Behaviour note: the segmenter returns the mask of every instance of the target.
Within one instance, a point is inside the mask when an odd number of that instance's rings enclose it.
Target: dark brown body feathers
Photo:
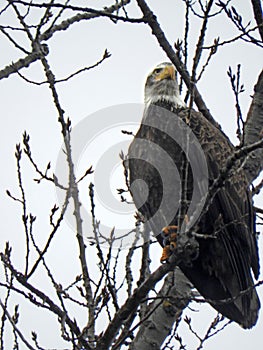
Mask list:
[[[160,227],[178,223],[187,212],[193,195],[193,168],[197,169],[199,175],[197,195],[201,198],[205,185],[205,174],[202,178],[203,167],[193,156],[190,162],[180,144],[184,139],[177,141],[178,129],[175,137],[171,136],[171,130],[178,127],[178,123],[165,125],[165,116],[168,110],[172,110],[173,115],[186,123],[193,132],[205,155],[208,173],[208,186],[212,185],[214,180],[219,176],[221,169],[225,166],[227,158],[233,153],[234,149],[227,137],[218,129],[204,118],[202,114],[185,108],[175,109],[165,102],[160,102],[158,107],[153,105],[146,109],[142,124],[129,149],[129,165],[131,189],[135,204],[138,209],[149,222],[151,229],[161,244]],[[216,194],[206,212],[200,215],[194,226],[198,233],[206,235],[214,235],[214,239],[199,239],[199,255],[191,266],[181,263],[180,267],[185,274],[202,295],[207,298],[212,306],[225,316],[246,328],[250,328],[256,323],[260,306],[256,290],[252,287],[254,282],[251,273],[251,268],[257,279],[259,272],[259,268],[257,244],[255,234],[255,222],[250,191],[243,171],[235,167],[230,176]],[[173,163],[162,164],[162,149],[176,165],[181,182],[171,174],[171,179],[168,175]],[[143,193],[144,189],[138,185],[133,188],[132,183],[140,178],[148,185],[148,193]],[[168,186],[172,192],[171,197],[166,204],[161,203]],[[162,184],[162,175],[156,169],[159,165],[161,172],[165,166],[166,188]],[[174,203],[178,203],[171,219],[169,209]],[[149,146],[145,147],[137,143],[140,139],[148,142]],[[248,293],[239,293],[248,289]],[[155,145],[159,146],[151,152]],[[166,134],[165,127],[170,134]],[[181,192],[180,188],[186,189]]]

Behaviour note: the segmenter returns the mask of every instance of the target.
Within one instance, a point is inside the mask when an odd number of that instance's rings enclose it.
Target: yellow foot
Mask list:
[[[176,243],[177,231],[178,227],[174,225],[170,225],[172,226],[167,226],[162,229],[162,233],[161,233],[164,239],[164,246],[162,254],[160,261],[163,262],[164,262],[168,259],[172,252],[176,247]]]

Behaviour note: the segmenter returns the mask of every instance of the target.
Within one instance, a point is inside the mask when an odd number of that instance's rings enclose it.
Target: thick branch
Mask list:
[[[257,82],[254,89],[255,93],[248,113],[247,119],[244,130],[244,144],[247,145],[254,143],[262,139],[263,135],[263,69],[260,74]],[[249,183],[251,183],[259,174],[263,168],[263,148],[253,151],[248,157],[244,166],[244,167]]]
[[[69,26],[75,23],[77,23],[83,20],[88,20],[100,17],[101,16],[97,13],[81,12],[82,13],[77,13],[77,14],[62,21],[60,24],[51,26],[51,27],[42,34],[40,35],[39,40],[40,41],[46,40],[44,41],[46,41],[52,37],[55,32],[67,30]],[[131,1],[129,0],[124,0],[119,3],[117,3],[109,7],[104,8],[103,12],[110,14],[118,10],[129,3]]]
[[[31,63],[32,63],[40,59],[42,56],[44,52],[33,52],[24,58],[19,59],[18,61],[7,66],[4,69],[0,70],[0,80],[8,77],[12,74],[15,73],[20,70],[20,69],[29,67]],[[47,46],[45,44],[45,46],[47,50]],[[48,52],[44,53],[47,54]]]
[[[129,350],[138,350],[142,349],[147,350],[159,349],[171,331],[174,323],[180,316],[184,308],[188,305],[191,294],[191,285],[188,279],[184,275],[178,267],[173,271],[168,274],[160,291],[157,296],[156,300],[154,300],[150,306],[150,310],[154,310],[146,322],[144,322],[131,345]],[[165,297],[168,295],[173,297]]]

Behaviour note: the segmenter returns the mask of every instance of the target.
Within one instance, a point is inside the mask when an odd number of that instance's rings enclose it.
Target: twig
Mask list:
[[[50,25],[48,30],[49,30],[55,26],[55,24],[57,21],[62,15],[65,10],[66,9],[62,8],[61,9],[58,13],[54,18]],[[65,3],[65,5],[69,4],[70,0],[66,0]]]
[[[8,301],[10,297],[13,283],[13,276],[11,275],[10,281],[9,279],[8,272],[5,268],[5,273],[6,283],[8,284],[6,290],[7,288],[7,290],[4,302],[3,305],[1,299],[0,300],[3,311],[3,313],[1,319],[0,338],[0,345],[1,349],[4,349],[4,336],[3,338],[4,332],[6,319],[8,306]]]
[[[132,292],[133,275],[132,272],[131,266],[132,260],[135,250],[135,248],[140,238],[140,234],[139,224],[136,228],[136,231],[134,239],[131,246],[128,251],[128,253],[126,257],[125,265],[125,269],[126,273],[125,274],[125,278],[127,285],[127,292],[128,296],[130,296]]]
[[[5,26],[0,26],[0,29],[3,34],[7,37],[10,42],[12,42],[15,47],[20,50],[26,54],[29,54],[29,52],[15,41],[9,33],[7,33],[4,27]]]
[[[237,129],[236,133],[241,145],[242,146],[244,142],[244,122],[240,105],[239,100],[239,95],[246,90],[244,90],[244,86],[242,83],[240,86],[240,70],[241,66],[239,63],[237,66],[237,70],[236,74],[232,73],[232,70],[230,66],[229,69],[227,73],[230,79],[231,83],[232,90],[234,93],[236,103],[235,105],[236,109],[237,123]]]
[[[183,46],[184,44],[183,52],[184,62],[184,66],[187,67],[188,59],[188,41],[190,25],[189,16],[190,18],[190,9],[192,1],[193,0],[184,0],[186,8],[185,11],[185,24],[184,33]],[[182,77],[180,75],[180,81],[179,88],[180,92],[182,91],[183,83]]]
[[[0,17],[8,8],[9,6],[10,8],[10,3],[8,3],[0,12]]]
[[[9,313],[5,306],[0,299],[0,305],[3,310],[3,311],[8,319],[14,330],[21,340],[25,345],[28,349],[32,350],[36,350],[26,339],[23,334],[18,328],[14,321],[13,320],[12,316]]]
[[[215,39],[214,42],[214,46],[212,47],[211,48],[208,56],[205,63],[202,68],[197,78],[196,79],[197,82],[200,81],[201,78],[206,69],[209,64],[212,57],[217,51],[218,41],[220,39]]]
[[[247,30],[245,33],[242,33],[230,39],[226,40],[220,42],[218,37],[217,41],[219,41],[215,44],[210,46],[203,46],[203,49],[210,49],[208,50],[215,48],[216,45],[216,48],[220,46],[223,46],[227,44],[231,44],[236,41],[243,38],[245,36],[249,33],[258,29],[258,26],[256,26],[252,28]]]
[[[185,315],[184,321],[187,325],[191,333],[192,333],[201,343],[202,339],[198,334],[196,331],[195,332],[191,324],[192,319],[190,317],[186,316]]]
[[[213,4],[213,0],[209,0],[204,11],[204,17],[203,22],[198,41],[196,47],[195,55],[194,55],[192,71],[191,78],[192,83],[195,83],[196,79],[196,74],[197,68],[201,58],[202,53],[202,49],[204,41],[207,28],[209,12],[210,12]]]
[[[46,8],[46,10],[43,15],[39,23],[36,28],[35,41],[38,41],[39,35],[40,37],[42,27],[49,21],[52,16],[52,14],[50,10],[50,8]],[[53,4],[55,0],[50,0],[50,4]],[[33,2],[31,2],[30,7],[32,3]]]
[[[34,43],[33,37],[29,29],[29,28],[24,19],[25,19],[26,15],[22,16],[18,8],[15,4],[15,1],[11,0],[7,0],[13,8],[20,23],[24,29],[25,33],[26,33],[29,40],[33,45],[33,41]],[[20,1],[19,2],[20,4]]]
[[[246,40],[243,36],[241,39],[247,42],[253,43],[254,44],[260,47],[262,47],[262,42],[261,42],[249,34],[248,29],[250,22],[246,25],[244,27],[242,17],[237,11],[233,5],[231,8],[232,9],[228,9],[226,4],[222,1],[218,1],[217,5],[223,9],[227,15],[228,17],[236,27],[238,30],[245,34],[246,34],[247,39]],[[261,24],[258,26],[261,27]]]
[[[179,326],[182,319],[183,318],[179,317],[176,320],[176,321],[170,334],[165,343],[161,349],[162,350],[169,349],[169,344],[172,342],[173,338],[175,338],[176,334],[177,331]],[[181,350],[184,348],[182,347],[180,347]],[[170,347],[171,350],[173,348],[171,347]]]
[[[17,201],[22,204],[23,204],[22,200],[13,196],[8,189],[7,191],[6,189],[6,194],[15,201]]]
[[[195,3],[196,5],[196,1],[193,1],[193,2],[190,7],[192,12],[195,16],[199,18],[204,19],[205,15],[204,16],[205,9],[202,3],[202,1],[198,0],[198,2],[201,8],[202,14],[199,14],[194,8]],[[220,14],[223,10],[222,7],[221,9],[213,13],[208,15],[209,18],[214,17]],[[227,5],[233,0],[228,0],[226,5]],[[184,2],[188,0],[183,0]]]
[[[22,214],[22,220],[24,227],[25,236],[26,244],[25,268],[25,275],[29,274],[28,273],[29,255],[30,251],[29,242],[29,238],[28,221],[27,206],[25,192],[23,183],[22,179],[21,164],[22,151],[19,143],[16,146],[16,150],[15,155],[17,162],[17,169],[18,183],[21,194]]]
[[[111,55],[106,49],[104,52],[103,57],[98,61],[94,64],[90,66],[82,68],[71,74],[68,77],[55,80],[55,83],[59,83],[66,82],[76,76],[82,73],[83,72],[88,71],[98,66],[105,60],[111,56]],[[48,81],[44,81],[38,82],[31,80],[25,77],[23,74],[18,71],[17,72],[17,73],[22,79],[31,84],[39,86],[50,83]]]
[[[64,215],[68,206],[69,202],[69,191],[67,191],[65,198],[64,204],[63,204],[61,212],[56,224],[52,224],[53,228],[50,234],[43,250],[41,251],[39,250],[35,244],[34,245],[39,255],[39,256],[28,274],[28,278],[29,278],[33,275],[37,268],[39,264],[48,250],[49,247],[64,217]],[[31,239],[34,244],[33,236],[31,236]]]
[[[227,322],[222,326],[219,329],[215,330],[212,334],[212,332],[219,324],[221,322],[224,320],[224,317],[218,314],[212,322],[209,327],[206,333],[203,338],[198,337],[200,341],[200,343],[197,349],[197,350],[201,350],[202,349],[205,342],[206,341],[213,336],[214,336],[220,332],[233,321],[229,321]]]

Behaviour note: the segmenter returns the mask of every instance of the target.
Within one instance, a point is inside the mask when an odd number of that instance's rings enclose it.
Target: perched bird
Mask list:
[[[251,328],[257,321],[260,304],[254,285],[252,272],[257,280],[259,273],[259,261],[252,200],[249,185],[239,163],[229,170],[228,176],[216,190],[212,191],[214,182],[220,175],[220,171],[226,166],[226,161],[233,153],[234,147],[219,127],[209,121],[200,113],[186,107],[180,96],[175,67],[169,63],[161,63],[148,75],[145,86],[145,107],[141,125],[129,148],[128,155],[130,189],[135,205],[157,239],[164,248],[161,261],[166,261],[176,246],[176,235],[194,230],[199,246],[191,261],[181,261],[179,267],[200,293],[221,314],[247,328]]]

